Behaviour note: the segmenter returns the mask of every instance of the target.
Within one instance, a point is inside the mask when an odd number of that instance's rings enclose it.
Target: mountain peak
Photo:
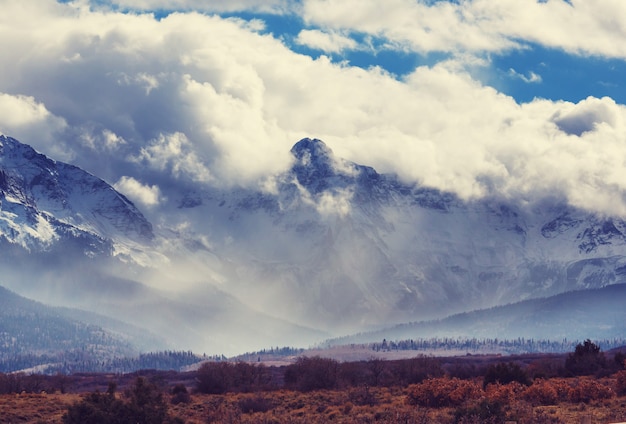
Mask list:
[[[292,155],[299,161],[310,159],[311,162],[316,162],[322,159],[326,161],[333,156],[332,150],[322,141],[318,139],[303,138],[294,145],[291,150]]]
[[[292,168],[299,183],[314,193],[318,193],[325,190],[328,185],[326,179],[334,175],[333,156],[332,150],[322,141],[317,139],[304,138],[295,144],[291,150],[296,162]]]

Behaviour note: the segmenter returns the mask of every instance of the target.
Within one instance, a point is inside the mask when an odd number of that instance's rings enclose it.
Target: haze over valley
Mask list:
[[[37,352],[53,363],[55,352],[77,355],[85,345],[97,359],[166,350],[232,356],[277,346],[310,347],[342,340],[363,343],[437,337],[467,338],[620,339],[626,332],[622,307],[626,277],[626,91],[624,87],[626,7],[611,0],[597,0],[592,8],[585,1],[390,1],[383,9],[374,1],[282,0],[237,2],[8,0],[0,22],[0,206],[0,294],[5,301],[0,317],[4,359]]]

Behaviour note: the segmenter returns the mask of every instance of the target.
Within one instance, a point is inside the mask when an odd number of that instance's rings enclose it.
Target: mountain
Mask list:
[[[265,182],[263,189],[228,190],[213,188],[187,193],[179,200],[179,214],[194,223],[196,232],[210,237],[210,249],[219,259],[220,279],[228,282],[224,289],[246,303],[284,318],[338,334],[379,327],[386,324],[440,318],[456,313],[491,307],[522,300],[549,296],[574,290],[598,288],[625,281],[626,265],[626,224],[621,218],[600,216],[569,206],[558,199],[542,199],[534,202],[492,198],[465,200],[454,195],[426,187],[405,184],[394,175],[380,174],[372,168],[337,158],[321,140],[303,139],[292,147],[293,165],[288,171]]]
[[[102,180],[74,166],[50,159],[12,138],[0,135],[0,238],[5,246],[18,246],[29,251],[38,252],[70,248],[80,250],[88,256],[99,255],[126,254],[134,244],[147,244],[154,238],[152,226],[132,203]]]
[[[218,287],[203,285],[204,275],[193,275],[194,282],[203,286],[191,297],[175,290],[181,284],[180,275],[193,264],[180,265],[169,274],[162,269],[172,262],[159,249],[161,245],[175,245],[169,255],[181,253],[184,258],[186,240],[155,234],[152,224],[127,198],[102,180],[74,166],[52,160],[10,137],[0,135],[0,283],[20,295],[45,303],[90,311],[98,314],[93,323],[107,327],[111,317],[156,334],[158,338],[143,338],[136,334],[134,340],[144,349],[193,349],[200,352],[233,353],[252,347],[260,349],[270,344],[307,343],[328,335],[321,331],[294,324],[245,305]],[[168,340],[166,347],[159,338]]]
[[[8,372],[36,367],[54,367],[60,370],[68,371],[74,362],[101,361],[116,357],[136,355],[138,351],[123,333],[114,333],[96,325],[89,324],[70,317],[72,311],[49,307],[20,296],[0,286],[0,366],[0,372]]]
[[[551,340],[583,340],[587,339],[602,340],[623,339],[626,332],[623,307],[626,301],[626,284],[616,284],[596,289],[578,290],[544,298],[527,300],[486,309],[456,314],[440,320],[416,322],[398,325],[388,328],[345,337],[329,341],[328,345],[379,342],[384,339],[391,340],[399,340],[441,338],[489,338],[510,339],[523,338]]]
[[[153,225],[127,198],[100,179],[73,166],[54,161],[11,138],[0,137],[0,283],[19,294],[42,302],[87,310],[146,329],[168,340],[172,348],[230,354],[277,345],[306,346],[326,338],[411,322],[446,318],[451,315],[577,291],[586,292],[626,282],[626,222],[619,217],[600,216],[570,206],[558,198],[508,199],[491,197],[468,199],[420,185],[407,184],[394,175],[378,173],[375,169],[337,157],[322,140],[304,138],[292,146],[292,165],[281,174],[267,177],[256,186],[224,187],[200,184],[163,193],[168,202],[149,211],[159,225]],[[576,320],[563,319],[563,331],[575,333]],[[554,307],[567,317],[571,311],[555,302]]]

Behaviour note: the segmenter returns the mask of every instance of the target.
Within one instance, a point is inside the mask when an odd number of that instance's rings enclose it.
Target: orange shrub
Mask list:
[[[421,383],[409,386],[407,401],[411,404],[430,407],[437,407],[458,406],[468,400],[480,397],[483,393],[481,386],[472,381],[462,380],[455,378],[433,378],[428,379]]]
[[[550,380],[540,379],[536,379],[530,387],[526,388],[523,393],[523,398],[534,405],[553,405],[557,403],[558,399],[558,392]]]
[[[486,397],[489,401],[496,402],[503,404],[508,404],[517,398],[518,394],[523,392],[527,387],[517,382],[512,382],[504,385],[499,383],[493,384],[488,384],[485,389],[485,393]]]
[[[616,373],[616,393],[620,396],[626,395],[626,370],[623,370]]]
[[[576,385],[569,390],[569,400],[576,403],[580,402],[587,403],[593,400],[609,399],[615,395],[611,388],[606,386],[595,380],[589,379],[579,379]]]

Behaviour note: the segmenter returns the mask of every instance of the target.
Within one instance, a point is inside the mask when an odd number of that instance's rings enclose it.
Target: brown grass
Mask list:
[[[356,387],[343,390],[328,390],[305,393],[287,390],[217,395],[191,394],[191,402],[168,406],[170,414],[189,424],[224,423],[295,423],[342,423],[346,424],[377,423],[433,423],[450,424],[454,422],[454,412],[460,407],[456,404],[438,408],[421,406],[410,399],[422,388],[419,384],[406,387]],[[605,423],[626,421],[626,395],[618,396],[613,390],[610,397],[606,397],[606,388],[614,388],[617,383],[613,376],[597,380],[586,378],[552,379],[536,381],[539,389],[533,390],[515,383],[508,385],[481,388],[480,380],[472,381],[472,398],[464,400],[463,406],[476,405],[485,399],[502,402],[508,419],[515,420],[518,424],[543,423]],[[60,423],[67,406],[82,399],[80,394],[14,394],[0,396],[0,423]],[[571,389],[583,386],[597,390],[597,398],[580,400]],[[541,396],[544,391],[557,394],[549,398],[553,404],[547,405],[532,396]],[[443,379],[427,382],[433,387],[451,382]],[[452,396],[457,396],[458,392],[451,390]]]

